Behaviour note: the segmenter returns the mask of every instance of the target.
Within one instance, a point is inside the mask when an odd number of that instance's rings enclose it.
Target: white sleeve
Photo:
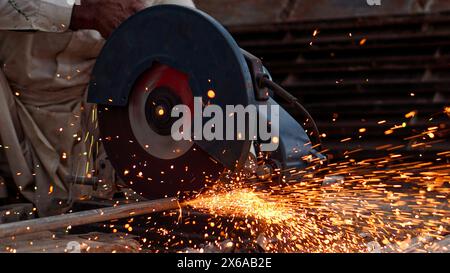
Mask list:
[[[71,21],[72,11],[75,0],[0,0],[0,30],[36,30],[50,32],[62,32],[68,29]]]
[[[172,4],[184,6],[190,7],[194,7],[195,9],[195,5],[193,1],[194,0],[157,0],[152,4],[156,5],[161,4]]]

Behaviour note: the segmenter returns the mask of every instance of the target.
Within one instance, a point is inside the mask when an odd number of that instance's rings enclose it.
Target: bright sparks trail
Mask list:
[[[211,213],[218,219],[223,215],[238,219],[235,223],[235,229],[245,229],[255,236],[254,240],[267,251],[280,252],[361,252],[370,251],[367,243],[383,245],[397,243],[399,247],[408,247],[407,241],[418,236],[431,236],[439,240],[449,232],[450,214],[448,207],[448,196],[450,189],[443,181],[449,181],[449,165],[433,166],[416,174],[393,170],[387,175],[372,171],[366,173],[355,167],[353,171],[348,167],[348,176],[333,186],[325,187],[317,183],[317,179],[281,187],[273,187],[265,191],[246,188],[238,188],[228,192],[211,192],[201,196],[190,203],[194,208]],[[223,225],[219,223],[214,224],[219,227]],[[409,169],[405,165],[402,169]]]
[[[421,239],[430,238],[434,240],[441,240],[450,233],[450,210],[448,205],[450,189],[450,151],[437,152],[435,160],[427,162],[414,161],[410,158],[394,152],[391,144],[379,149],[386,149],[386,156],[358,161],[349,157],[357,152],[349,152],[346,161],[331,164],[321,170],[322,175],[314,177],[308,174],[310,170],[289,171],[291,176],[285,184],[281,185],[273,182],[251,184],[245,183],[233,183],[222,188],[212,190],[191,201],[190,205],[196,209],[214,215],[211,219],[213,229],[207,228],[208,234],[221,234],[218,240],[231,239],[237,245],[244,245],[247,238],[232,236],[234,232],[243,230],[251,234],[253,242],[269,252],[365,252],[384,247],[394,251],[404,251],[410,247],[417,238]],[[443,126],[444,130],[434,127],[428,128],[425,132],[406,139],[412,148],[429,147],[437,143],[446,143],[445,136],[448,132]],[[440,141],[436,139],[435,135],[444,135]],[[233,229],[226,228],[232,221]],[[421,251],[428,251],[426,244]]]
[[[248,229],[255,238],[256,242],[266,251],[281,252],[297,252],[356,251],[362,249],[364,245],[360,236],[351,237],[346,233],[344,229],[333,226],[333,220],[329,218],[325,218],[323,212],[316,213],[297,207],[298,203],[293,203],[290,198],[278,198],[273,195],[254,192],[244,189],[222,194],[216,195],[199,199],[193,202],[194,207],[206,209],[211,213],[221,215],[227,214],[232,217],[244,218],[246,221],[238,221],[234,224],[236,229]]]

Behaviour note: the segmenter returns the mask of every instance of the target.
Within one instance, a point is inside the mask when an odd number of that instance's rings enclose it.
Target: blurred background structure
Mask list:
[[[413,158],[434,159],[439,152],[448,151],[450,147],[448,140],[450,100],[450,0],[381,0],[381,5],[368,5],[369,0],[196,0],[197,5],[223,23],[237,40],[241,47],[262,58],[275,80],[299,98],[315,119],[324,135],[324,143],[336,159],[354,152],[353,157],[362,158],[371,158],[389,151]],[[432,132],[424,135],[428,144],[421,144],[424,139],[409,138],[427,131]]]

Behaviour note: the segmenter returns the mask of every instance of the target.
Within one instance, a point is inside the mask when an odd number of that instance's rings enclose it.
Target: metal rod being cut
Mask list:
[[[40,232],[45,231],[54,230],[71,226],[77,226],[100,222],[131,217],[176,209],[180,209],[180,204],[176,198],[167,198],[158,200],[148,201],[131,204],[121,205],[114,207],[83,211],[79,212],[30,220],[23,221],[5,224],[0,224],[0,238]]]

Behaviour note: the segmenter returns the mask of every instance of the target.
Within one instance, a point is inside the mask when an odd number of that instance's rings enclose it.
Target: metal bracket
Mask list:
[[[255,99],[259,101],[267,101],[270,97],[270,91],[268,88],[261,84],[260,79],[265,78],[270,79],[270,75],[267,72],[260,59],[248,52],[242,49],[241,49],[250,71],[252,78],[255,95]]]

